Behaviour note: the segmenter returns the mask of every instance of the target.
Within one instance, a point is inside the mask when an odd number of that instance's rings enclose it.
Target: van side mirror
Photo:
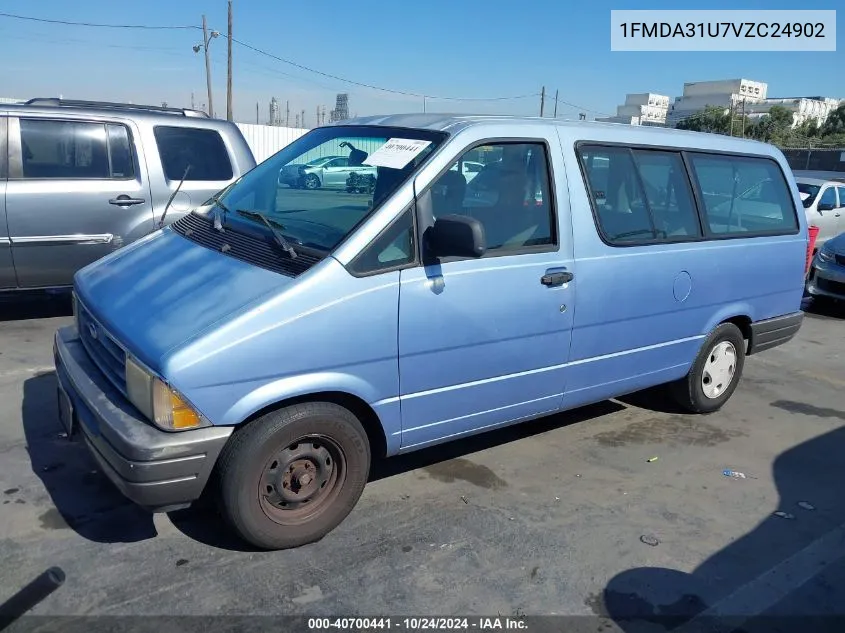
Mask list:
[[[820,211],[829,211],[834,209],[835,208],[833,203],[822,202],[819,202],[816,208]]]
[[[461,215],[446,215],[436,219],[434,223],[427,232],[427,242],[430,250],[430,254],[436,257],[481,257],[486,251],[486,242],[483,225],[476,219]]]

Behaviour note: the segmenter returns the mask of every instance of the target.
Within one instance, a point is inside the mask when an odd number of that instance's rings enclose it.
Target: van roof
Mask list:
[[[367,125],[425,129],[455,133],[470,127],[512,125],[535,125],[539,123],[568,130],[576,136],[585,133],[590,136],[597,131],[603,136],[624,132],[627,140],[649,144],[695,147],[705,149],[723,149],[728,151],[757,153],[771,155],[777,149],[768,144],[753,140],[706,133],[653,126],[635,126],[624,123],[596,122],[521,116],[424,113],[410,113],[359,117],[329,124],[336,126]]]

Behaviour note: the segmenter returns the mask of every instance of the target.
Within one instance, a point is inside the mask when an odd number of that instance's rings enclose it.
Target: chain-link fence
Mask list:
[[[832,171],[837,172],[845,172],[845,146],[836,148],[781,148],[792,170]]]

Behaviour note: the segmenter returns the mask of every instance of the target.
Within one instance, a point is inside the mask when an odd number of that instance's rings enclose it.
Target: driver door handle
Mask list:
[[[571,282],[574,278],[574,274],[570,272],[562,270],[547,270],[540,280],[543,285],[550,287],[562,286],[563,284]]]
[[[132,198],[129,196],[124,194],[109,200],[109,204],[117,206],[126,207],[139,204],[143,204],[145,201],[145,199],[137,198]]]

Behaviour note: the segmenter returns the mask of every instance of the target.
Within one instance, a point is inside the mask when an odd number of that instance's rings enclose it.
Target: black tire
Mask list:
[[[740,382],[746,353],[745,339],[738,327],[731,323],[723,323],[714,329],[704,342],[698,355],[686,377],[670,385],[670,393],[679,405],[690,412],[704,414],[718,411],[731,396]],[[714,384],[714,380],[707,372],[708,363],[722,344],[729,344],[734,350],[734,360],[729,382],[720,380]],[[705,395],[705,383],[711,392],[711,396]],[[730,350],[726,349],[725,358],[730,358]],[[725,386],[720,390],[719,385]]]
[[[367,435],[359,420],[350,411],[334,403],[310,402],[290,406],[267,414],[236,431],[223,450],[218,463],[219,496],[222,513],[241,538],[259,548],[274,550],[292,548],[320,540],[343,521],[358,501],[368,480],[371,456]],[[313,491],[313,498],[303,501],[308,491]],[[328,454],[332,459],[320,458],[322,453]]]
[[[303,187],[308,190],[314,190],[319,188],[321,184],[319,177],[314,174],[308,174],[303,180]]]

